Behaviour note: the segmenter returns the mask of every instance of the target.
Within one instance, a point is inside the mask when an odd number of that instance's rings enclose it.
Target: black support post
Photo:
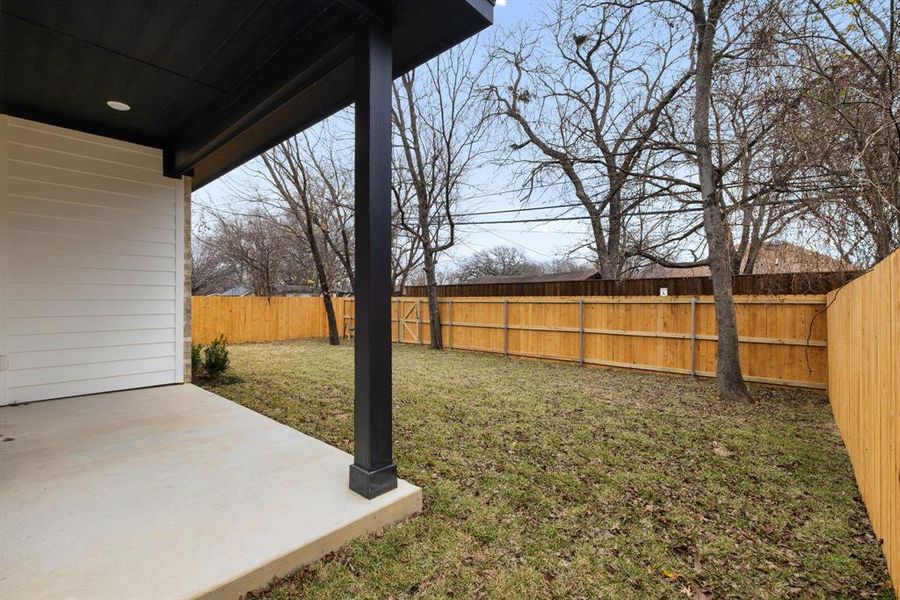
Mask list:
[[[391,219],[391,112],[392,48],[390,27],[374,18],[361,20],[356,33],[355,56],[355,296],[355,439],[354,464],[350,466],[350,489],[367,498],[372,498],[397,487],[397,475],[392,456],[391,302],[390,247]]]

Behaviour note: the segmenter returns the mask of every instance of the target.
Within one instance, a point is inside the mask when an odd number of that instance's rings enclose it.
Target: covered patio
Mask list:
[[[355,538],[420,511],[422,490],[401,480],[397,488],[370,501],[348,489],[345,470],[354,458],[343,452],[212,393],[188,384],[77,397],[0,409],[0,429],[6,441],[1,446],[3,492],[0,496],[0,539],[4,540],[2,554],[3,598],[235,598],[315,560]]]
[[[391,80],[490,25],[494,9],[491,0],[278,0],[147,4],[136,0],[85,4],[6,0],[0,9],[0,435],[0,534],[0,596],[5,598],[153,598],[236,597],[335,549],[353,537],[408,516],[421,507],[421,491],[399,479],[393,458],[390,336]],[[354,102],[356,137],[355,159],[356,323],[353,457],[190,385],[190,192]]]

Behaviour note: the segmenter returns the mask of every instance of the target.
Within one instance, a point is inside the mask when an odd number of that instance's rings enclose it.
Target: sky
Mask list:
[[[589,241],[588,228],[585,221],[559,221],[548,223],[522,223],[482,225],[461,225],[457,231],[457,245],[444,256],[443,265],[448,268],[452,262],[480,250],[500,246],[513,246],[523,251],[530,259],[541,262],[564,258],[569,249]],[[461,198],[457,208],[458,213],[501,210],[522,207],[521,194],[517,192],[521,187],[510,168],[487,165],[475,172],[470,180],[471,190]],[[508,29],[535,23],[550,0],[497,0],[494,28]],[[195,204],[199,206],[233,207],[235,203],[233,187],[240,187],[247,177],[244,167],[239,167],[219,180],[209,184],[195,194]],[[503,221],[573,215],[560,208],[476,217],[478,221]],[[529,206],[567,203],[576,200],[565,185],[545,189]]]

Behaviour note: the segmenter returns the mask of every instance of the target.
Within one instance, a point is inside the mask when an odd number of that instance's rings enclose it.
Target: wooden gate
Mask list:
[[[422,302],[420,298],[410,299],[397,298],[395,301],[397,325],[397,332],[396,341],[400,343],[422,344]]]

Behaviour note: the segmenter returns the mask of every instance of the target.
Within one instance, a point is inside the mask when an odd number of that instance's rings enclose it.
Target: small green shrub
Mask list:
[[[191,369],[192,377],[197,378],[202,377],[204,364],[203,358],[203,344],[191,344]]]
[[[226,371],[229,365],[229,353],[224,335],[220,335],[216,340],[211,343],[205,350],[205,369],[207,374],[211,377],[215,377]]]

